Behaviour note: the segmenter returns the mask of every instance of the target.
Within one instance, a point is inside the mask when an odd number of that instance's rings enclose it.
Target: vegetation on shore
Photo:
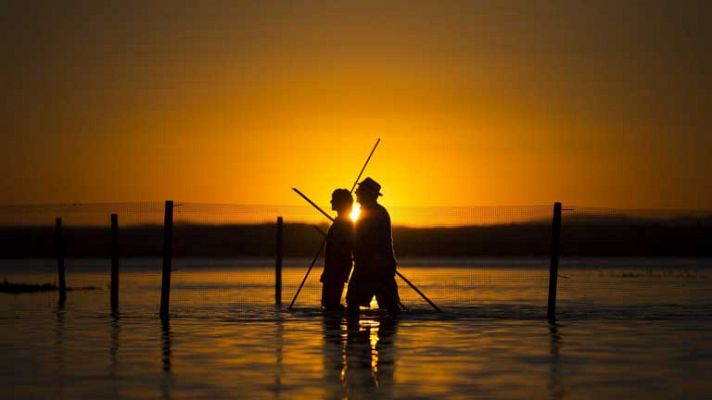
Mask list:
[[[571,216],[564,219],[561,234],[561,256],[600,257],[711,257],[712,216],[689,219],[658,220],[610,216]],[[398,257],[487,257],[510,256],[548,256],[551,249],[551,222],[547,220],[521,223],[472,226],[438,227],[393,227],[394,246]],[[276,231],[274,224],[232,225],[213,225],[179,224],[174,227],[173,252],[176,257],[270,257],[274,255]],[[54,226],[0,226],[0,258],[55,258]],[[67,257],[107,257],[111,252],[111,235],[109,226],[65,226],[65,253]],[[158,224],[120,227],[120,252],[122,257],[159,257],[162,253],[163,227]],[[322,236],[310,224],[286,223],[284,227],[284,254],[288,257],[312,257],[323,241]],[[324,231],[329,226],[321,224]]]
[[[29,284],[9,282],[6,278],[0,284],[0,293],[8,293],[12,294],[29,293],[52,291],[56,291],[59,290],[58,286],[50,283],[36,284]],[[83,286],[85,287],[72,288],[68,286],[67,291],[78,290],[96,290],[100,288],[92,286]]]
[[[5,279],[0,285],[0,293],[12,293],[16,294],[23,293],[41,292],[48,291],[54,291],[58,290],[58,286],[50,283],[36,284],[26,284],[9,282]]]

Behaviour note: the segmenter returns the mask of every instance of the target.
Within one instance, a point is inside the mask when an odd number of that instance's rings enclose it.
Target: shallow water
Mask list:
[[[339,317],[324,317],[318,310],[319,268],[315,268],[292,313],[274,308],[274,274],[270,268],[249,266],[261,263],[230,260],[179,261],[173,274],[171,320],[164,325],[157,317],[160,288],[159,260],[127,260],[122,266],[119,316],[109,315],[106,261],[69,261],[67,281],[70,286],[97,286],[101,289],[69,291],[66,305],[58,307],[56,293],[12,295],[0,294],[0,383],[5,390],[2,398],[397,398],[707,398],[711,390],[712,346],[709,341],[712,324],[712,282],[708,260],[679,260],[577,261],[562,265],[559,296],[559,323],[551,326],[544,320],[548,274],[541,260],[479,261],[437,266],[403,267],[399,269],[447,312],[440,316],[399,281],[403,302],[410,310],[397,323],[389,323],[374,311],[366,311],[358,329],[349,329]],[[55,282],[52,263],[40,261],[0,262],[0,279],[22,282]],[[284,301],[287,305],[306,268],[298,260],[284,270]]]

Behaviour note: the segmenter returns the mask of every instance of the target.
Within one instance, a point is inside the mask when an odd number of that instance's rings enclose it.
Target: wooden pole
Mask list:
[[[280,306],[281,304],[282,280],[283,249],[283,219],[281,216],[277,218],[276,249],[275,277],[275,305]]]
[[[547,318],[553,322],[556,318],[556,299],[559,261],[560,249],[560,241],[561,219],[562,207],[560,202],[555,202],[553,210],[552,233],[550,269],[548,299]]]
[[[112,313],[118,312],[119,286],[119,249],[118,226],[118,215],[114,213],[115,214],[111,214],[111,289],[110,300],[111,306]]]
[[[441,309],[436,305],[421,291],[410,281],[402,274],[398,271],[396,269],[396,275],[402,279],[404,281],[417,293],[432,307],[439,313],[443,313],[442,309]]]
[[[59,301],[60,305],[64,304],[66,300],[66,292],[65,269],[64,256],[65,258],[64,238],[61,218],[56,218],[55,231],[56,251],[58,270],[59,296]]]
[[[161,288],[161,292],[160,315],[161,319],[168,319],[169,315],[169,307],[170,289],[172,262],[172,248],[173,226],[173,201],[169,200],[165,202],[164,224],[163,247],[162,283]]]

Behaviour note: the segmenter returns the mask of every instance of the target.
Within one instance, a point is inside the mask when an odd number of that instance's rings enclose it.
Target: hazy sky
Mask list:
[[[290,190],[293,185],[325,201],[333,187],[350,187],[377,136],[383,140],[366,173],[382,183],[386,205],[512,205],[564,203],[594,206],[649,208],[712,208],[712,22],[709,1],[619,1],[602,1],[324,2],[146,1],[128,2],[0,1],[0,31],[2,91],[0,102],[0,203],[174,200],[250,204],[303,204]]]

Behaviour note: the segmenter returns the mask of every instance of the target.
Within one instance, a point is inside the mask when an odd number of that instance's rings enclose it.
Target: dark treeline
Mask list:
[[[689,220],[656,221],[629,219],[570,219],[564,222],[562,229],[561,251],[563,256],[644,256],[695,257],[712,256],[712,218]],[[545,256],[549,254],[551,230],[549,224],[542,222],[487,226],[474,226],[447,228],[417,228],[395,227],[393,233],[397,257],[465,257],[488,256]],[[276,230],[273,224],[256,225],[176,225],[174,236],[174,254],[178,257],[268,257],[274,255]],[[54,227],[0,227],[0,258],[41,258],[54,256]],[[65,230],[66,255],[70,257],[107,257],[110,253],[110,228],[67,226]],[[162,242],[162,226],[134,226],[120,229],[120,251],[123,256],[160,257]],[[310,257],[319,248],[322,238],[309,224],[285,224],[285,256]]]

